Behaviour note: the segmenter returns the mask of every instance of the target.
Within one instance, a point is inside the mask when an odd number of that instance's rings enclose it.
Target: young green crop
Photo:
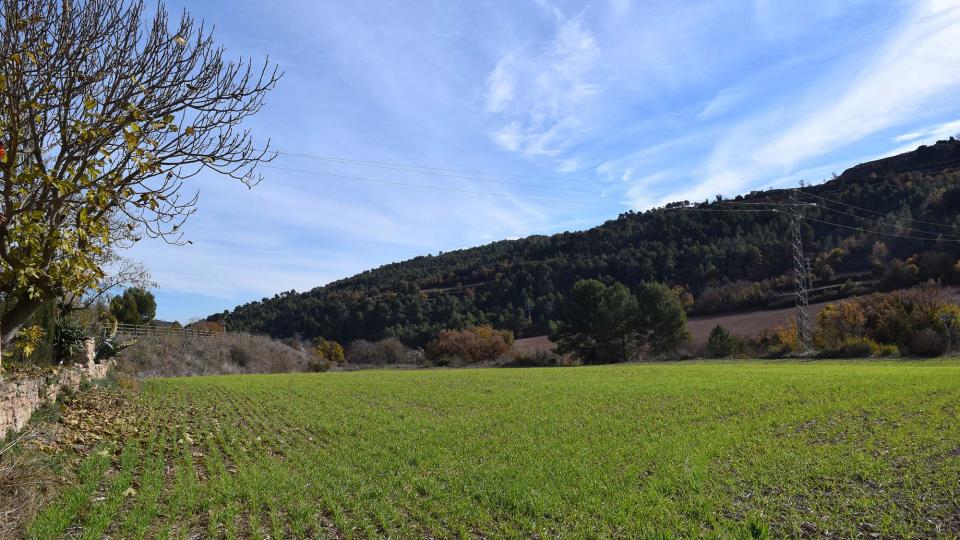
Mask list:
[[[142,441],[129,441],[109,474],[98,454],[83,465],[79,484],[39,515],[33,537],[84,534],[78,527],[120,538],[509,537],[711,537],[869,535],[904,537],[960,534],[960,424],[960,361],[929,362],[694,362],[572,368],[390,371],[149,380],[139,397],[154,418]],[[118,505],[114,494],[129,484],[138,487]],[[139,466],[131,467],[130,453],[143,454]]]

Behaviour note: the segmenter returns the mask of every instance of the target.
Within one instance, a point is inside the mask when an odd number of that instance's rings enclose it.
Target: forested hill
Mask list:
[[[773,190],[686,206],[680,202],[640,213],[629,212],[590,230],[512,240],[391,264],[302,293],[290,291],[209,318],[227,317],[228,328],[285,337],[295,335],[307,338],[321,336],[341,342],[395,336],[410,344],[421,344],[442,329],[486,323],[524,335],[543,334],[563,297],[578,279],[618,280],[632,288],[647,280],[663,281],[678,288],[693,314],[787,305],[792,287],[788,190]],[[806,208],[802,231],[805,248],[813,263],[815,300],[905,286],[930,278],[955,283],[960,277],[957,261],[960,245],[960,142],[950,139],[908,153],[860,165],[825,183],[800,189],[800,201],[818,205]]]

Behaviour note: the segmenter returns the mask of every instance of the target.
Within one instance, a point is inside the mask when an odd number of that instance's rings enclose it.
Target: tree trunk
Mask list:
[[[3,314],[2,321],[0,321],[0,345],[5,346],[9,345],[10,341],[14,338],[22,327],[39,308],[42,304],[41,300],[27,297],[20,297],[12,308]]]

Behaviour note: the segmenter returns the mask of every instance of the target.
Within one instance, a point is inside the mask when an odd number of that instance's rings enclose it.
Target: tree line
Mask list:
[[[783,190],[771,190],[691,205],[676,204],[643,212],[628,212],[591,230],[497,242],[475,248],[424,256],[374,269],[306,292],[287,291],[208,318],[226,321],[228,329],[280,336],[323,337],[345,343],[358,339],[397,338],[411,346],[423,346],[443,330],[485,325],[512,331],[517,336],[547,334],[560,319],[561,304],[571,295],[577,282],[589,278],[606,284],[621,283],[631,294],[640,295],[647,283],[660,282],[674,289],[686,314],[701,314],[790,305],[792,301],[792,252],[786,239],[790,217],[784,212],[705,212],[700,210],[738,209],[737,203],[785,203],[789,194]],[[957,259],[960,234],[960,172],[936,169],[935,164],[960,162],[960,143],[950,140],[898,157],[856,167],[827,183],[802,189],[819,205],[808,207],[802,227],[803,242],[813,262],[814,301],[911,286],[932,279],[951,284],[960,281]],[[818,195],[878,213],[867,213],[811,197]],[[915,225],[913,219],[944,226]],[[904,229],[923,228],[923,233]]]

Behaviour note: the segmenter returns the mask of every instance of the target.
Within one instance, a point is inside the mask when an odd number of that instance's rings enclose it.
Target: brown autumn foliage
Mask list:
[[[949,302],[940,286],[934,283],[928,283],[913,288],[885,293],[877,293],[828,305],[818,317],[815,335],[817,347],[828,350],[839,348],[843,344],[858,340],[865,340],[879,345],[898,346],[903,350],[920,356],[935,356],[944,353],[960,329],[960,308]]]
[[[428,344],[425,351],[427,358],[433,361],[455,358],[470,363],[489,361],[504,355],[510,350],[514,339],[513,333],[507,330],[497,330],[488,325],[470,327],[463,330],[443,330],[438,337]]]
[[[194,323],[189,324],[187,327],[191,329],[205,331],[213,333],[224,333],[224,328],[222,324],[218,322],[214,321],[199,321]]]
[[[854,338],[863,338],[866,331],[866,317],[860,304],[856,302],[846,301],[833,304],[829,304],[819,313],[814,334],[814,345],[820,349],[831,349],[835,348],[845,341]]]

